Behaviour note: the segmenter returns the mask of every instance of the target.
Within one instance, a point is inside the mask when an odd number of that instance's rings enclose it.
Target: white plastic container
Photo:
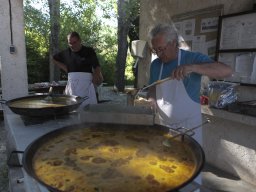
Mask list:
[[[253,65],[253,69],[251,75],[251,83],[256,83],[256,56],[255,54]]]

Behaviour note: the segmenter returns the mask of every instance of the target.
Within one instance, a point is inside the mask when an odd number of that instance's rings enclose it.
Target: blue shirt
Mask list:
[[[149,84],[150,84],[158,80],[163,79],[169,77],[174,69],[177,67],[178,63],[178,59],[173,60],[167,63],[163,64],[162,76],[159,78],[160,71],[162,62],[159,58],[157,58],[151,63],[150,70],[150,75]],[[186,90],[188,94],[192,100],[199,103],[200,99],[199,98],[200,94],[201,82],[201,74],[193,73],[192,73],[186,77],[183,81]],[[187,51],[180,49],[181,53],[181,58],[180,65],[192,64],[209,63],[209,64],[214,62],[214,60],[213,60],[206,55],[196,52]]]

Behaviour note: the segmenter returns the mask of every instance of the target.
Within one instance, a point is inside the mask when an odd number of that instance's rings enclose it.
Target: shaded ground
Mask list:
[[[0,119],[0,192],[8,192],[8,174],[6,162],[7,162],[6,151],[6,139],[4,125],[3,119]]]

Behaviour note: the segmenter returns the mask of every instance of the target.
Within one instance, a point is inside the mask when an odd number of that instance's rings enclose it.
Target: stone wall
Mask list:
[[[210,164],[233,175],[238,177],[247,182],[255,185],[256,177],[256,164],[254,163],[256,160],[256,145],[255,141],[256,133],[256,117],[248,116],[239,114],[235,114],[222,110],[214,109],[204,106],[202,111],[205,116],[211,120],[211,123],[204,126],[203,129],[203,147],[206,157],[206,161]]]
[[[251,10],[253,7],[254,0],[218,0],[214,1],[210,0],[163,0],[159,1],[151,0],[141,0],[140,31],[140,39],[148,41],[148,33],[149,29],[157,23],[162,22],[170,22],[172,17],[172,16],[202,9],[219,5],[223,5],[224,9],[223,10],[223,14],[229,14],[234,13]],[[139,68],[138,87],[142,87],[147,84],[149,76],[149,70],[151,59],[150,49],[147,50],[146,58],[140,60],[139,65],[138,63]]]

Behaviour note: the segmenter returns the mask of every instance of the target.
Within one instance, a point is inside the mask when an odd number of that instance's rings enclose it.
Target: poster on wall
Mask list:
[[[220,42],[220,49],[243,49],[256,48],[256,40],[255,42],[256,36],[256,21],[255,23],[256,13],[254,12],[252,13],[239,15],[231,17],[227,17],[222,19],[221,33]]]
[[[182,35],[183,31],[183,29],[182,22],[175,22],[174,25],[179,35]]]
[[[199,36],[194,36],[192,42],[192,51],[197,52],[204,53],[202,54],[207,54],[207,52],[205,48],[205,44],[206,36],[204,35],[197,35]]]
[[[203,33],[209,32],[213,32],[218,30],[218,17],[215,17],[211,18],[205,18],[201,20],[201,28],[200,32]]]
[[[195,30],[195,19],[188,19],[190,20],[186,20],[179,22],[177,22],[174,24],[180,36],[182,36],[182,38],[186,41],[192,41],[193,39],[194,34]]]
[[[187,20],[183,21],[183,35],[185,40],[193,40],[193,38],[195,30],[195,19],[189,19],[191,20]]]
[[[216,49],[216,40],[209,40],[211,41],[207,41],[205,45],[206,49],[207,49],[207,53],[210,58],[215,59]]]
[[[193,37],[191,48],[192,46],[192,51],[197,52],[199,52],[209,56],[210,58],[215,59],[216,44],[216,40],[214,40],[206,41],[206,35],[197,35],[199,36],[194,36],[194,39]]]

